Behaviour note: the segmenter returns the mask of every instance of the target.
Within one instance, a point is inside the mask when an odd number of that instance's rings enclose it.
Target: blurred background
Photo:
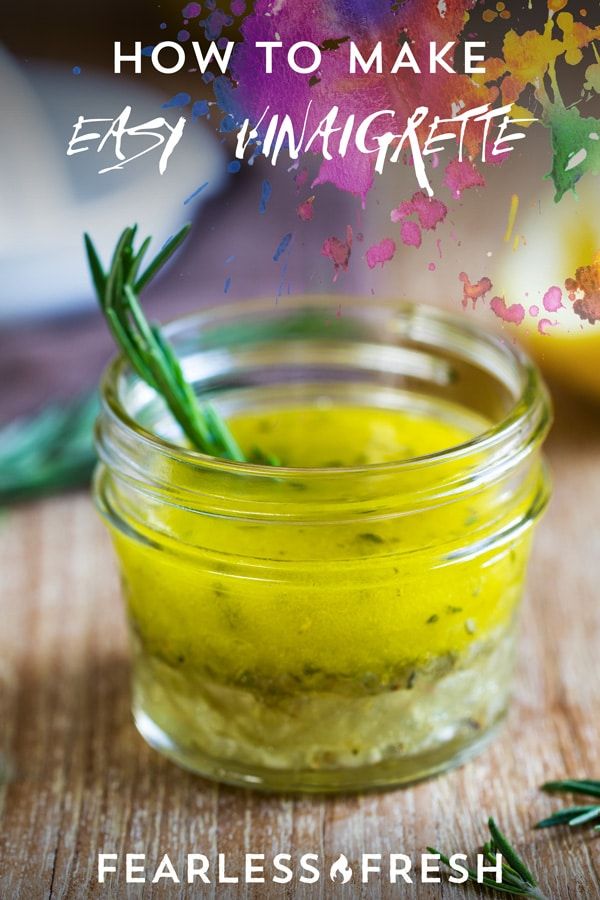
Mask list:
[[[302,222],[296,207],[310,196],[311,172],[302,188],[281,162],[275,169],[262,159],[231,172],[232,140],[209,119],[177,104],[177,97],[188,92],[196,103],[213,98],[211,85],[193,69],[166,77],[147,67],[142,75],[113,75],[113,40],[120,39],[125,49],[137,39],[146,47],[162,39],[177,40],[190,25],[182,0],[104,2],[101,13],[71,0],[38,5],[33,16],[22,3],[3,9],[3,44],[0,48],[3,168],[0,177],[0,426],[48,407],[71,414],[70,402],[92,390],[114,347],[93,298],[83,253],[82,232],[88,230],[106,257],[123,227],[137,221],[141,233],[155,236],[155,250],[184,222],[193,221],[193,233],[168,269],[144,295],[148,314],[164,321],[201,306],[264,295],[283,303],[288,293],[325,292],[342,298],[345,293],[406,298],[442,305],[466,315],[479,315],[486,327],[504,328],[508,340],[525,339],[559,389],[555,396],[579,397],[595,419],[600,401],[600,326],[584,328],[578,319],[547,337],[510,330],[487,309],[462,310],[461,270],[474,282],[488,275],[508,302],[538,303],[548,283],[563,284],[577,262],[582,243],[600,250],[599,179],[588,177],[578,199],[568,194],[556,207],[551,182],[542,178],[551,166],[550,134],[543,128],[532,129],[505,164],[485,168],[486,190],[470,190],[452,206],[443,231],[427,233],[419,251],[402,245],[390,220],[390,208],[415,190],[414,172],[407,166],[391,167],[378,179],[364,210],[360,199],[327,185],[319,187],[313,221]],[[164,114],[172,124],[183,114],[189,121],[164,175],[158,176],[156,154],[149,154],[120,170],[98,175],[99,168],[114,163],[109,144],[102,157],[93,150],[68,157],[65,150],[78,116],[114,118],[129,104],[136,124]],[[330,234],[344,238],[348,224],[355,230],[352,265],[334,281],[331,261],[322,256],[321,247]],[[396,239],[398,251],[391,262],[371,270],[365,263],[365,249],[385,235]],[[14,458],[20,439],[13,426],[0,442],[0,461]],[[521,199],[510,243],[506,239],[507,219],[513,194]],[[59,439],[65,421],[54,415],[47,427]],[[229,2],[204,4],[227,17],[233,5]],[[283,236],[293,234],[289,250],[274,260]],[[235,39],[237,17],[221,33]],[[204,40],[202,29],[195,29],[193,39]],[[541,21],[546,14],[546,4],[540,4]]]

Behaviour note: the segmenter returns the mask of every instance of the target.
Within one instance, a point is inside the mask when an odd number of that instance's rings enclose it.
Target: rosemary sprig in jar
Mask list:
[[[115,249],[109,269],[105,271],[90,236],[85,234],[84,239],[91,275],[100,306],[117,345],[137,374],[162,397],[193,448],[205,454],[245,462],[246,458],[230,430],[212,404],[205,402],[200,403],[192,387],[187,381],[175,352],[157,324],[149,324],[138,301],[140,293],[156,275],[187,236],[190,226],[186,225],[167,242],[145,270],[140,270],[151,240],[148,236],[137,249],[133,249],[137,226],[128,227],[122,232]],[[252,461],[274,465],[278,462],[272,457],[258,453]]]

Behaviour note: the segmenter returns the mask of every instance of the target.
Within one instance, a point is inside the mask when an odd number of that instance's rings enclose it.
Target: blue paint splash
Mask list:
[[[72,74],[77,75],[81,74],[81,68],[78,66],[73,66],[72,70]]]
[[[269,200],[272,194],[272,187],[270,182],[265,179],[262,183],[262,187],[260,200],[259,205],[259,214],[265,214]]]
[[[209,182],[206,181],[201,185],[191,194],[182,202],[186,205],[192,201],[196,197],[206,188]]]
[[[162,108],[168,108],[181,107],[186,105],[191,102],[191,97],[189,93],[184,92],[180,92],[166,102],[162,104]]]
[[[234,174],[239,172],[241,168],[241,164],[239,160],[233,160],[228,164],[227,169],[228,172]]]
[[[231,276],[228,276],[225,281],[224,286],[224,293],[226,294],[228,293],[231,286],[232,279]]]
[[[194,101],[192,108],[192,116],[193,120],[194,120],[200,117],[207,116],[209,113],[209,103],[205,100]]]
[[[277,262],[286,250],[290,244],[293,236],[291,231],[283,236],[274,253],[273,257],[273,261]]]

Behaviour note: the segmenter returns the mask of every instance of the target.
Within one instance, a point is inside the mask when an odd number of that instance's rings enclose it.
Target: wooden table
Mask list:
[[[124,879],[98,886],[96,875],[97,852],[142,852],[155,864],[166,852],[179,867],[185,852],[226,853],[234,871],[244,850],[266,854],[316,852],[331,861],[344,852],[352,865],[363,852],[420,854],[429,843],[450,850],[475,851],[485,834],[485,818],[492,813],[531,863],[550,898],[590,898],[600,895],[600,835],[591,829],[533,832],[530,826],[562,801],[539,793],[538,785],[549,778],[600,776],[600,414],[570,398],[559,403],[557,425],[549,443],[556,493],[537,539],[530,580],[530,597],[525,608],[516,695],[507,726],[489,749],[462,769],[410,789],[348,798],[271,798],[213,785],[180,770],[146,747],[132,726],[129,710],[126,638],[117,577],[107,537],[87,495],[66,496],[11,510],[0,521],[0,764],[0,896],[1,900],[103,897],[394,897],[398,895],[425,898],[481,896],[478,890],[442,885],[391,886],[384,881],[342,887],[323,880],[311,887],[265,885],[231,887],[125,886]]]

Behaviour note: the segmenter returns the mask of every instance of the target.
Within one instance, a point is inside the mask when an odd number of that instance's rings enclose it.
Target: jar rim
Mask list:
[[[428,322],[453,329],[464,336],[504,355],[520,378],[521,389],[504,418],[466,441],[428,454],[385,462],[358,464],[350,466],[273,466],[212,456],[176,443],[146,428],[129,413],[120,397],[119,384],[121,377],[132,369],[122,354],[116,356],[108,363],[101,380],[102,407],[112,420],[145,446],[169,458],[201,470],[253,477],[283,479],[330,477],[340,479],[346,475],[375,474],[388,475],[462,459],[476,453],[487,453],[512,438],[529,423],[527,446],[540,444],[548,429],[551,418],[549,394],[537,366],[520,346],[475,324],[465,321],[457,314],[428,305],[404,300],[382,299],[375,303],[365,296],[353,295],[343,297],[344,308],[359,309],[367,302],[371,308],[382,309],[412,322]],[[257,299],[225,304],[195,311],[173,319],[162,328],[169,338],[188,327],[213,320],[216,313],[230,317],[273,311],[273,300]],[[336,308],[340,301],[340,295],[297,295],[285,309],[297,314],[308,310],[325,312],[329,308],[326,304],[335,301]]]

